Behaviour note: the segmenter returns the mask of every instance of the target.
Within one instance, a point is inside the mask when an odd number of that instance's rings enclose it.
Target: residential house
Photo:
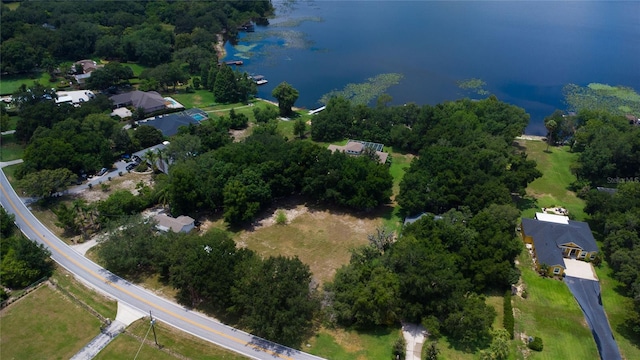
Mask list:
[[[381,164],[385,164],[387,162],[389,154],[381,151],[383,149],[383,145],[378,143],[373,143],[355,140],[348,140],[347,144],[343,146],[335,145],[332,144],[328,146],[328,149],[333,152],[337,151],[341,151],[353,156],[358,156],[362,155],[365,149],[368,148],[374,150]]]
[[[154,91],[145,92],[137,90],[135,91],[115,95],[110,97],[113,102],[114,108],[118,108],[131,106],[135,109],[142,108],[146,114],[147,114],[166,109],[166,101],[160,94]]]
[[[540,270],[543,264],[549,267],[549,271],[556,275],[562,275],[566,269],[564,258],[570,258],[582,260],[593,260],[598,252],[598,248],[588,224],[584,222],[574,221],[565,216],[542,213],[537,213],[535,219],[522,218],[521,231],[526,247],[532,251],[537,268]]]
[[[196,125],[200,123],[191,116],[188,115],[183,112],[179,113],[175,113],[169,114],[159,115],[155,117],[143,120],[136,122],[140,125],[147,125],[152,126],[161,131],[164,136],[167,137],[172,136],[178,133],[179,127],[183,126],[187,126],[191,124]]]
[[[182,232],[187,233],[195,228],[195,220],[191,217],[182,215],[175,218],[169,216],[165,214],[159,214],[153,217],[157,223],[156,228],[161,231],[167,232],[170,230],[176,233]]]
[[[99,66],[95,61],[88,59],[84,59],[86,60],[81,60],[74,63],[74,65],[81,65],[83,70],[83,73],[74,75],[75,79],[78,84],[84,84],[85,80],[90,77],[92,72],[98,68],[99,68]]]

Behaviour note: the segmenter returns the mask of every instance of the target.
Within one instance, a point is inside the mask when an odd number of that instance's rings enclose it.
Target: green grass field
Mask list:
[[[304,351],[324,358],[333,360],[374,359],[392,359],[392,345],[400,335],[400,328],[382,328],[366,332],[359,332],[352,330],[347,330],[339,329],[331,330],[322,328],[314,337],[308,341],[309,347],[303,347]]]
[[[198,108],[206,110],[216,105],[216,103],[212,92],[205,90],[197,90],[193,93],[170,94],[170,96],[183,105],[186,109],[193,108]]]
[[[633,304],[632,299],[624,296],[620,293],[622,285],[616,280],[612,278],[612,270],[607,266],[595,267],[595,269],[601,285],[602,302],[606,312],[618,346],[624,359],[640,359],[640,338],[632,333],[625,325],[628,314],[626,310],[632,308]]]
[[[89,288],[79,282],[65,270],[59,268],[53,274],[52,279],[58,287],[70,293],[85,304],[106,318],[115,319],[117,311],[117,302],[110,299],[92,289]]]
[[[583,200],[578,198],[573,191],[568,190],[568,186],[576,179],[575,175],[571,173],[571,166],[576,160],[578,154],[569,152],[569,147],[554,147],[550,148],[550,153],[545,152],[547,145],[541,141],[531,141],[523,140],[518,143],[525,148],[529,158],[536,161],[539,169],[543,174],[543,176],[533,181],[527,189],[528,200],[535,199],[535,207],[530,207],[523,210],[522,217],[533,218],[536,212],[540,212],[542,207],[547,207],[560,206],[566,208],[573,216],[575,220],[585,220],[585,214],[583,210],[585,204]]]
[[[537,336],[543,339],[544,347],[543,352],[532,352],[529,359],[597,359],[599,356],[594,339],[584,317],[583,313],[567,286],[562,281],[549,278],[540,277],[531,267],[531,259],[526,251],[520,257],[522,280],[526,284],[528,296],[526,299],[516,296],[513,303],[515,311],[515,327],[516,333],[522,333],[528,336]]]
[[[10,134],[6,135],[2,135],[1,141],[0,154],[0,161],[9,161],[19,159],[23,157],[24,151],[24,146],[16,141],[14,134]]]
[[[47,86],[50,84],[49,79],[49,74],[45,72],[39,73],[34,73],[26,75],[3,75],[0,80],[0,95],[11,95],[23,84],[28,86],[32,86],[35,81],[39,82],[42,86]]]
[[[0,312],[0,358],[5,359],[69,359],[94,337],[100,332],[100,321],[95,317],[59,292],[50,288],[46,284]]]
[[[100,352],[95,359],[121,359],[125,360],[133,359],[137,353],[136,359],[143,360],[184,359],[238,360],[246,358],[185,333],[176,330],[158,321],[155,327],[157,339],[162,348],[160,350],[155,344],[153,334],[149,329],[149,319],[145,318],[135,322],[128,327],[124,333],[120,335],[104,349]],[[142,342],[146,335],[146,342]]]

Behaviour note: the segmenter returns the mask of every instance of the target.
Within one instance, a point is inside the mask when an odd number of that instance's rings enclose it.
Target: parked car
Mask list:
[[[129,171],[133,170],[138,164],[136,163],[131,163],[126,166],[126,170]]]
[[[108,171],[108,169],[107,168],[103,168],[98,172],[97,176],[101,176],[107,173]]]

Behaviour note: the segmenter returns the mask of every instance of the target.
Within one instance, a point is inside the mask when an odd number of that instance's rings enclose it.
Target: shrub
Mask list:
[[[278,210],[276,214],[276,223],[279,225],[286,225],[287,221],[287,218],[286,213],[282,210]]]
[[[119,176],[123,176],[123,172],[121,171],[119,171]]]
[[[510,339],[514,339],[514,330],[515,322],[513,314],[512,306],[511,301],[511,292],[509,289],[505,294],[503,302],[503,309],[504,313],[503,324],[504,327],[510,335]]]
[[[532,350],[537,351],[539,352],[543,350],[543,342],[541,338],[539,337],[534,337],[534,339],[527,344],[528,348]]]
[[[402,332],[394,344],[393,349],[393,355],[392,359],[397,360],[404,360],[406,357],[406,342],[403,335],[402,336]]]

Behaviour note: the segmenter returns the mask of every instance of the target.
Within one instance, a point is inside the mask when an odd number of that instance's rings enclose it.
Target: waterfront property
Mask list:
[[[598,252],[598,247],[587,222],[574,221],[565,216],[541,213],[536,213],[535,219],[522,218],[521,233],[526,246],[532,253],[538,272],[545,264],[553,275],[562,276],[567,268],[566,259],[593,260]]]
[[[365,153],[365,151],[367,148],[374,152],[377,156],[380,163],[383,164],[387,163],[389,153],[382,152],[383,144],[368,142],[361,141],[357,140],[349,140],[345,146],[333,145],[333,144],[328,146],[328,149],[333,152],[337,151],[341,151],[353,156],[359,156]]]
[[[145,92],[137,90],[135,91],[115,95],[110,97],[113,102],[114,108],[131,107],[135,109],[142,108],[146,114],[166,109],[166,100],[157,92],[153,91]]]

